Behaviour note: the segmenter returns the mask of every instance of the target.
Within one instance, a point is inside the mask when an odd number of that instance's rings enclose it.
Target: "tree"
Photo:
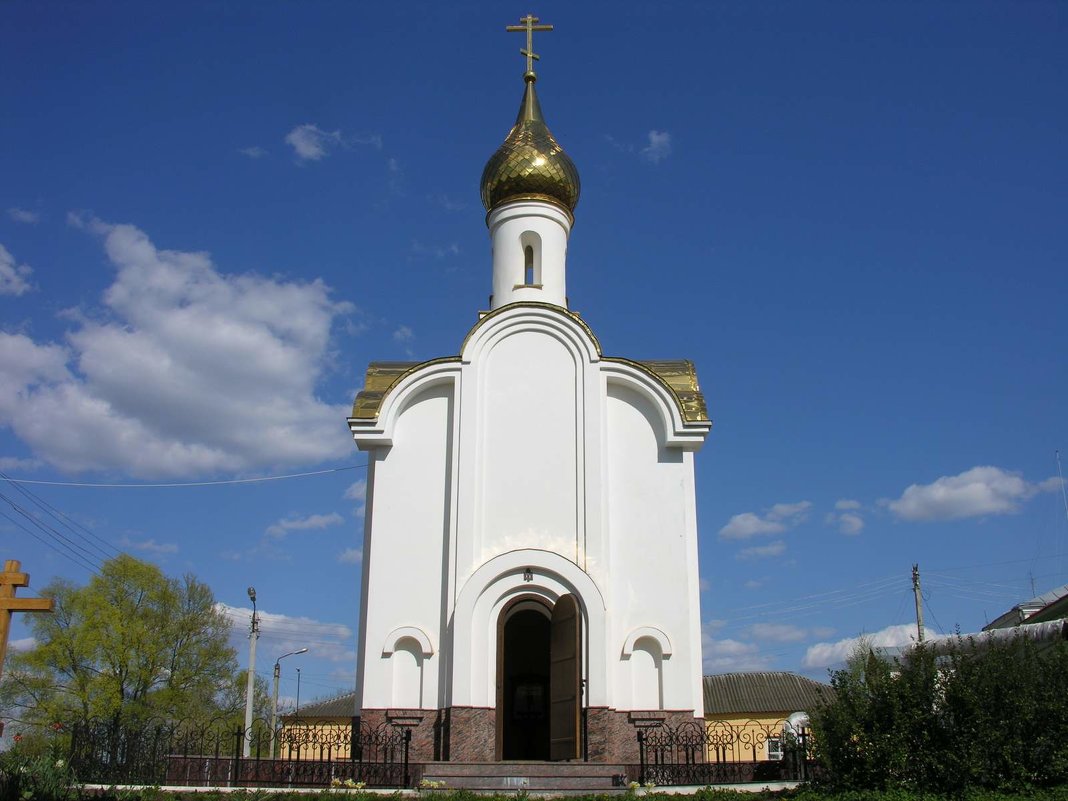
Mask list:
[[[224,710],[218,706],[234,683],[237,670],[235,653],[228,643],[230,628],[226,617],[216,609],[211,589],[189,574],[180,579],[166,577],[159,568],[124,554],[104,563],[100,572],[84,588],[59,579],[40,592],[55,599],[55,614],[38,616],[31,623],[37,646],[12,658],[0,692],[0,705],[28,724],[71,723],[101,718],[116,726],[154,717],[171,719],[212,716]]]

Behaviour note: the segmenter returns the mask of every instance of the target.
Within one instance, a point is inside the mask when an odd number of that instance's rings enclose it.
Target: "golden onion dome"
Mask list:
[[[525,76],[526,88],[516,122],[502,144],[486,163],[481,180],[481,195],[484,206],[489,211],[507,201],[526,198],[548,200],[563,206],[569,213],[573,212],[579,198],[580,182],[577,168],[554,138],[544,122],[534,86],[536,78],[531,71]]]

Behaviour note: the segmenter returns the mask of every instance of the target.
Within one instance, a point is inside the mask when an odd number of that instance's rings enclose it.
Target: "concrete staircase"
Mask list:
[[[472,791],[550,793],[556,795],[600,793],[624,793],[628,783],[626,766],[600,763],[563,762],[503,761],[491,763],[433,762],[420,764],[421,779],[430,782],[442,782],[441,790],[463,789]]]

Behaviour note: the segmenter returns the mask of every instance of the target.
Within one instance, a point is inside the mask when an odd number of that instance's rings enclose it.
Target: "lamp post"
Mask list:
[[[253,606],[253,611],[249,637],[250,641],[250,651],[247,675],[246,701],[242,753],[244,758],[248,758],[250,754],[255,678],[255,663],[256,645],[259,635],[259,624],[256,606],[256,592],[254,587],[249,586],[247,592]]]
[[[271,758],[275,758],[275,741],[277,729],[278,702],[280,671],[280,660],[291,655],[299,655],[307,652],[309,648],[305,647],[295,651],[286,653],[278,657],[274,665],[273,678],[273,691],[272,714],[271,730],[270,741],[271,745],[270,750]]]

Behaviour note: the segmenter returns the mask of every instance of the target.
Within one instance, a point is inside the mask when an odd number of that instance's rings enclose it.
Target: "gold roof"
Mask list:
[[[705,400],[698,384],[694,364],[688,360],[658,360],[656,361],[641,361],[637,363],[653,374],[672,391],[678,402],[679,411],[686,422],[709,422]]]
[[[401,377],[412,369],[419,366],[420,362],[397,362],[371,362],[367,369],[363,388],[356,396],[353,407],[352,417],[358,419],[373,419],[377,418],[380,406],[386,394]]]
[[[694,365],[690,360],[652,360],[643,361],[601,356],[604,361],[629,364],[650,374],[670,391],[684,421],[688,423],[705,423],[710,422],[704,397],[699,386]],[[373,420],[377,419],[383,400],[402,378],[429,365],[460,360],[458,356],[435,359],[423,362],[410,361],[372,362],[367,369],[363,388],[356,396],[352,413],[352,419]],[[598,353],[601,353],[600,344],[590,328],[578,315],[548,304],[526,302],[518,305],[539,307],[566,314],[583,327],[593,342]],[[468,337],[489,319],[513,307],[505,306],[483,317],[469,333]]]
[[[544,121],[534,86],[537,77],[531,71],[525,75],[526,87],[516,122],[503,143],[487,162],[481,178],[481,195],[484,206],[489,211],[508,200],[530,198],[549,200],[565,207],[569,213],[573,212],[579,198],[580,182],[577,168],[551,134]]]

